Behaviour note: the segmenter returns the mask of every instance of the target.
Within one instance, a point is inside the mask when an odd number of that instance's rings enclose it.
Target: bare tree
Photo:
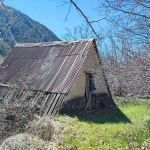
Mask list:
[[[150,93],[150,57],[149,53],[147,49],[148,44],[144,44],[136,47],[136,49],[132,49],[133,45],[135,46],[134,42],[132,46],[132,44],[130,39],[122,39],[119,36],[117,41],[116,37],[114,40],[111,36],[110,38],[111,50],[109,50],[109,53],[107,53],[105,58],[103,58],[103,62],[108,81],[111,88],[112,93],[116,95],[128,94],[137,96],[142,95],[149,95]]]
[[[109,45],[110,46],[106,45],[108,54],[107,52],[105,59],[103,59],[106,73],[107,71],[107,77],[112,88],[111,89],[115,94],[120,95],[124,93],[129,94],[134,94],[138,95],[145,94],[149,94],[150,92],[150,52],[149,48],[150,42],[150,34],[149,30],[150,24],[150,1],[132,0],[124,1],[126,0],[107,0],[99,1],[99,5],[95,9],[101,17],[96,20],[89,20],[80,8],[71,0],[70,1],[74,6],[80,13],[86,21],[92,30],[92,23],[96,23],[100,24],[102,20],[106,20],[110,26],[110,30],[109,34],[105,34],[105,39],[103,42],[107,41],[109,38]]]
[[[95,37],[95,35],[91,30],[87,23],[82,23],[81,25],[75,26],[74,26],[73,30],[69,29],[70,28],[65,28],[66,32],[66,33],[62,35],[62,39],[67,40],[73,40],[84,39],[91,38]]]
[[[103,61],[104,67],[112,92],[117,95],[129,94],[132,95],[144,95],[150,93],[150,76],[149,78],[150,70],[150,52],[149,48],[150,40],[149,36],[150,18],[149,10],[150,6],[150,2],[144,1],[135,1],[131,0],[127,1],[115,1],[109,0],[99,1],[99,5],[95,9],[102,17],[96,20],[90,21],[83,12],[77,5],[74,1],[70,0],[70,1],[83,17],[87,23],[92,32],[91,36],[95,35],[96,38],[101,39],[94,33],[92,28],[93,28],[92,24],[96,23],[100,24],[102,20],[106,20],[110,24],[109,30],[109,34],[105,34],[105,39],[101,41],[101,49],[103,49]],[[82,24],[80,29],[78,25],[78,27],[74,27],[74,32],[68,29],[66,29],[67,32],[64,39],[77,39],[86,33],[86,29]],[[81,33],[83,34],[76,34]],[[86,36],[83,37],[87,38]]]
[[[134,0],[103,0],[101,1],[97,0],[99,3],[97,7],[92,11],[96,11],[100,16],[95,20],[89,19],[76,2],[72,0],[62,1],[62,6],[69,3],[68,12],[65,19],[66,20],[71,10],[71,6],[75,7],[77,11],[85,20],[86,24],[82,24],[76,27],[72,30],[65,28],[66,32],[62,37],[63,39],[68,40],[75,40],[85,38],[89,38],[93,37],[97,38],[101,45],[99,48],[102,49],[103,55],[102,57],[105,71],[110,85],[113,93],[118,95],[125,94],[133,94],[137,95],[146,94],[150,94],[150,34],[149,30],[150,26],[150,1]],[[105,29],[107,28],[101,26],[102,21],[107,22],[109,28]],[[94,27],[94,24],[98,24],[100,28],[98,33]],[[1,4],[5,6],[2,0],[0,0]]]

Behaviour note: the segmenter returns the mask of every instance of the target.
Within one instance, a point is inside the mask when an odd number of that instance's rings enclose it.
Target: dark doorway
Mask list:
[[[86,73],[86,78],[85,93],[86,103],[85,110],[87,111],[91,111],[93,107],[92,104],[92,99],[93,91],[97,89],[96,88],[94,82],[94,77],[92,73]]]

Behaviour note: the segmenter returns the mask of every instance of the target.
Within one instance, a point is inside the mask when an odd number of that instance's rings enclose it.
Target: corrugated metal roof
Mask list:
[[[87,54],[92,44],[94,39],[87,39],[85,40],[74,41],[64,42],[60,41],[56,42],[37,43],[17,44],[16,45],[9,54],[0,68],[0,82],[4,84],[12,85],[22,89],[28,89],[44,91],[56,93],[68,93],[73,82],[80,69]]]

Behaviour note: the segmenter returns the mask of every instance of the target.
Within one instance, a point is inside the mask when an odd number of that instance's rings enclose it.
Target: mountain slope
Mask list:
[[[4,42],[2,43],[6,43],[12,48],[15,44],[16,43],[24,43],[41,42],[56,41],[60,40],[54,33],[43,25],[33,20],[26,15],[15,9],[10,7],[6,7],[8,8],[7,10],[0,7],[0,40]],[[2,55],[1,52],[0,55]]]

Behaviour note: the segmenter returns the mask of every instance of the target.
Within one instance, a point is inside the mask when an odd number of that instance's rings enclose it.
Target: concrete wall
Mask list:
[[[99,57],[98,59],[97,53],[94,47],[94,44],[92,44],[92,45],[83,64],[76,78],[75,79],[73,84],[66,98],[66,101],[73,100],[71,99],[76,99],[81,97],[82,98],[84,97],[85,89],[85,75],[84,71],[87,70],[96,72],[96,74],[94,76],[94,81],[96,85],[96,89],[98,90],[94,91],[94,93],[95,95],[108,94],[108,91],[105,82],[102,72],[102,66],[100,66],[99,61]]]

